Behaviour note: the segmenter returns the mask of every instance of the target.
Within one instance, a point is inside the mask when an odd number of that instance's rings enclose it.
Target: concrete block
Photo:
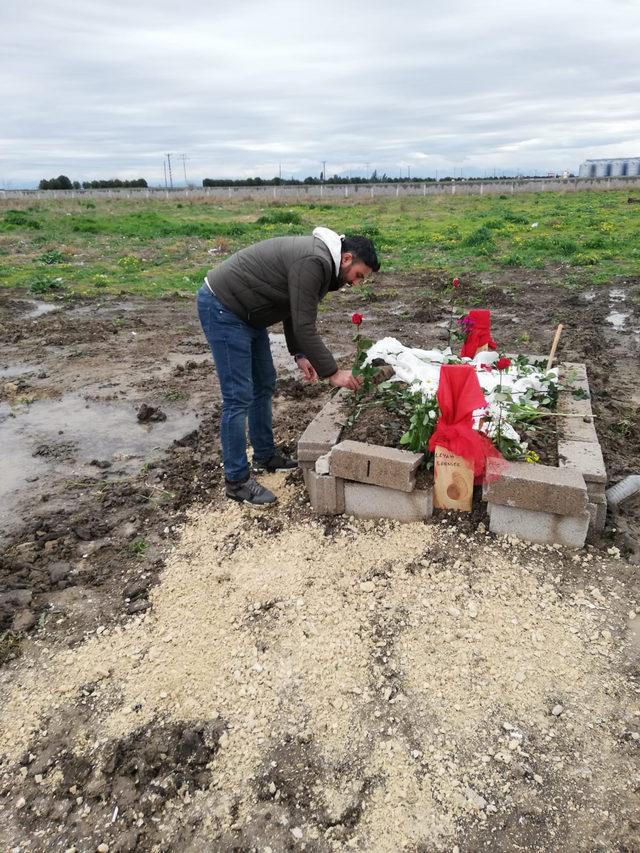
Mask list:
[[[598,482],[587,482],[587,496],[589,501],[597,502],[597,499],[601,498],[605,498],[606,492],[606,483]]]
[[[323,475],[328,475],[330,471],[329,460],[330,455],[331,454],[327,453],[317,459],[315,463],[315,473]]]
[[[558,365],[560,378],[565,381],[569,379],[575,379],[581,381],[587,381],[587,373],[586,364],[582,363],[563,362]]]
[[[562,515],[575,516],[583,512],[587,504],[587,488],[583,477],[579,472],[569,468],[560,468],[522,462],[505,462],[501,460],[487,459],[487,479],[483,492],[487,501],[493,504]]]
[[[589,398],[577,398],[569,391],[562,391],[558,394],[557,407],[557,412],[563,414],[580,415],[584,417],[593,417],[591,402]]]
[[[598,443],[598,438],[592,416],[585,416],[583,417],[574,417],[558,418],[558,434],[561,439],[569,441],[577,441],[591,443]]]
[[[378,486],[346,481],[344,487],[345,513],[359,518],[368,519],[390,518],[403,522],[411,522],[420,521],[431,516],[433,511],[433,490],[415,490],[410,493]]]
[[[300,438],[298,444],[297,458],[300,463],[309,462],[314,463],[321,456],[329,452],[333,446],[338,442],[343,428],[344,414],[343,410],[345,398],[353,393],[347,389],[340,389],[336,395],[329,400],[308,426]]]
[[[580,472],[587,483],[606,483],[607,476],[601,449],[599,443],[595,442],[569,441],[563,439],[558,441],[558,454],[560,467],[566,467],[574,469]]]
[[[578,516],[566,516],[493,504],[489,504],[490,523],[489,528],[491,532],[500,535],[512,535],[526,541],[550,544],[559,544],[574,548],[580,548],[584,545],[591,518],[590,510],[586,509]]]
[[[606,523],[607,507],[607,501],[604,495],[601,498],[590,500],[587,506],[591,516],[589,529],[600,533],[604,528]]]
[[[311,506],[316,513],[322,515],[335,515],[342,514],[345,510],[345,500],[344,481],[328,475],[320,475],[310,470],[305,473],[305,480],[309,494]]]
[[[416,470],[425,455],[402,450],[348,440],[335,445],[330,455],[330,469],[333,476],[366,484],[377,485],[408,492],[412,491],[415,485]]]
[[[560,370],[559,375],[561,380],[565,385],[569,385],[571,389],[584,392],[590,397],[591,395],[588,380],[586,366],[581,363],[573,363],[565,362],[560,365]],[[570,389],[568,393],[572,393]]]

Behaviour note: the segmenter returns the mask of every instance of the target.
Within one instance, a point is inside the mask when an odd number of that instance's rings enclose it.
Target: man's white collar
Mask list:
[[[342,249],[342,240],[345,235],[339,235],[335,232],[325,227],[318,227],[313,230],[312,235],[324,242],[330,252],[334,263],[336,276],[339,276],[340,268]]]

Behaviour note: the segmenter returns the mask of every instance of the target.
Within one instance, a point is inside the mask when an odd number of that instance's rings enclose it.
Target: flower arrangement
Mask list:
[[[346,422],[352,425],[366,409],[380,405],[390,413],[390,417],[407,425],[399,443],[408,449],[426,454],[428,468],[434,460],[427,447],[440,413],[436,396],[441,365],[466,363],[448,350],[412,350],[393,338],[386,338],[373,344],[363,358],[363,352],[370,342],[358,335],[355,339],[357,350],[357,370],[364,376],[375,362],[384,361],[396,369],[396,377],[376,385],[369,384],[367,395],[355,394],[355,404]],[[555,414],[552,410],[558,388],[557,370],[546,371],[544,365],[530,363],[525,356],[512,357],[487,351],[474,365],[488,405],[486,410],[476,415],[476,428],[487,435],[505,458],[513,460],[539,461],[538,455],[529,449],[528,442]]]

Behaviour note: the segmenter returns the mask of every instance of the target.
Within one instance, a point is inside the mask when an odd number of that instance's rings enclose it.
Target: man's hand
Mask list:
[[[297,366],[302,372],[307,381],[314,383],[318,382],[318,375],[314,367],[306,357],[300,356],[296,358]]]
[[[330,384],[336,387],[343,387],[355,391],[361,386],[363,381],[362,377],[354,376],[351,371],[339,369],[332,375],[327,378]]]

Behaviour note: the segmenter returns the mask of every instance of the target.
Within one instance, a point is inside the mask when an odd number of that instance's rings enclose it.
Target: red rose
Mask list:
[[[351,318],[351,322],[355,325],[359,327],[363,321],[364,317],[359,313],[353,313]]]
[[[458,288],[460,284],[460,281],[457,277],[453,279],[452,283],[454,288]]]
[[[506,370],[511,364],[511,360],[506,357],[501,357],[496,364],[496,368],[501,371],[502,370]]]

